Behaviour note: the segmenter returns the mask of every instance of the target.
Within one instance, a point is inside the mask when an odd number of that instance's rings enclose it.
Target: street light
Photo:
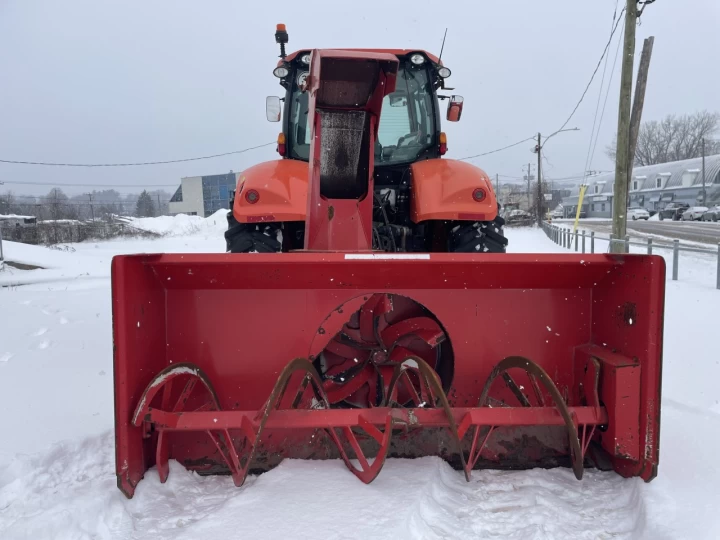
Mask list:
[[[541,200],[543,196],[542,191],[542,176],[541,172],[542,154],[542,150],[545,144],[554,136],[562,132],[575,131],[579,131],[579,128],[574,128],[560,129],[548,136],[543,144],[540,132],[538,135],[537,144],[535,147],[534,152],[538,154],[537,177],[538,185],[536,209],[538,227],[542,225],[542,202]]]
[[[548,141],[548,140],[554,136],[559,133],[571,131],[580,131],[580,129],[576,127],[577,128],[570,128],[559,130],[553,133],[545,139],[545,143],[542,144],[543,147]],[[538,134],[538,138],[540,141],[540,134]]]

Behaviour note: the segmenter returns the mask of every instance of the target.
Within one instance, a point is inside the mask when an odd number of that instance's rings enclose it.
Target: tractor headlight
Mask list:
[[[304,54],[300,59],[300,60],[303,64],[308,65],[310,64],[310,58],[311,58],[310,54]]]
[[[288,68],[282,66],[275,68],[273,71],[274,76],[279,77],[277,78],[282,78],[286,77],[289,73],[289,72]]]
[[[442,79],[449,78],[451,75],[451,70],[446,67],[442,67],[438,69],[438,74]]]
[[[415,65],[422,65],[425,61],[425,60],[424,56],[418,53],[414,54],[410,57],[411,62]]]

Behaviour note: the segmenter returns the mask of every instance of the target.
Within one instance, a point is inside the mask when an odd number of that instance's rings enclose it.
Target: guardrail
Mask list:
[[[597,235],[591,230],[588,235],[585,230],[577,231],[543,222],[542,226],[545,233],[554,243],[568,249],[584,253],[595,253],[595,240],[601,240],[610,243],[623,244],[625,253],[630,253],[630,246],[638,246],[646,249],[649,255],[653,254],[653,249],[663,249],[672,251],[672,280],[678,281],[680,252],[687,252],[704,254],[716,257],[717,261],[716,288],[720,290],[720,242],[716,250],[683,245],[676,238],[671,245],[654,244],[652,238],[647,238],[646,242],[632,241],[628,235],[623,239],[613,238],[612,234],[607,236]],[[586,244],[589,244],[589,251],[586,251]]]

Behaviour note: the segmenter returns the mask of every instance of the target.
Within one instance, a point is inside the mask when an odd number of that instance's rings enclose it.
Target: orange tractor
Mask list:
[[[488,175],[480,169],[464,162],[442,158],[448,149],[446,133],[441,132],[440,100],[448,101],[446,119],[452,122],[460,121],[464,98],[454,95],[440,95],[451,72],[437,57],[424,51],[391,50],[345,51],[353,56],[374,53],[391,55],[399,66],[394,76],[395,90],[382,96],[381,117],[372,146],[365,151],[373,155],[354,156],[372,169],[371,189],[364,200],[372,209],[371,248],[376,251],[397,252],[504,252],[507,242],[502,231],[504,222]],[[234,253],[258,252],[263,253],[294,251],[312,246],[315,238],[306,238],[306,216],[315,209],[308,206],[309,164],[311,160],[311,136],[313,131],[310,94],[307,90],[312,51],[302,50],[286,56],[284,50],[287,34],[281,25],[275,37],[282,47],[281,59],[274,73],[285,90],[285,98],[268,97],[266,107],[268,121],[283,122],[277,148],[282,159],[259,164],[244,171],[240,178],[228,218],[227,251]],[[360,199],[361,186],[354,186],[357,192],[349,194]]]
[[[422,51],[334,50],[318,49],[285,55],[286,31],[279,25],[276,37],[282,56],[275,73],[286,89],[284,127],[277,146],[282,159],[252,167],[241,175],[226,236],[230,253],[133,255],[114,257],[112,269],[117,486],[130,498],[149,467],[156,467],[161,481],[167,480],[170,458],[199,474],[229,474],[239,487],[248,475],[270,470],[287,457],[302,459],[341,459],[364,483],[374,480],[387,457],[440,456],[468,477],[475,468],[571,467],[578,480],[589,466],[651,480],[657,473],[665,267],[662,257],[633,255],[506,254],[497,202],[486,174],[470,165],[442,158],[448,141],[439,130],[438,93],[450,72],[435,57]],[[452,122],[461,118],[462,99],[450,96],[447,116]],[[270,99],[267,113],[274,121],[282,116],[276,99]]]

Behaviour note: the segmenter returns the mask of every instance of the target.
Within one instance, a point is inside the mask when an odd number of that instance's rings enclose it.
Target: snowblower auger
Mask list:
[[[374,147],[383,97],[394,91],[397,55],[375,52],[313,50],[307,84],[311,138],[304,249],[284,253],[119,255],[112,262],[116,460],[118,487],[130,498],[147,470],[155,465],[162,483],[167,479],[171,458],[198,474],[230,474],[238,487],[250,475],[273,469],[284,459],[341,459],[362,482],[372,482],[388,457],[440,456],[467,476],[477,468],[571,467],[578,480],[588,465],[651,481],[657,472],[665,267],[662,257],[631,255],[377,252],[373,248]]]

